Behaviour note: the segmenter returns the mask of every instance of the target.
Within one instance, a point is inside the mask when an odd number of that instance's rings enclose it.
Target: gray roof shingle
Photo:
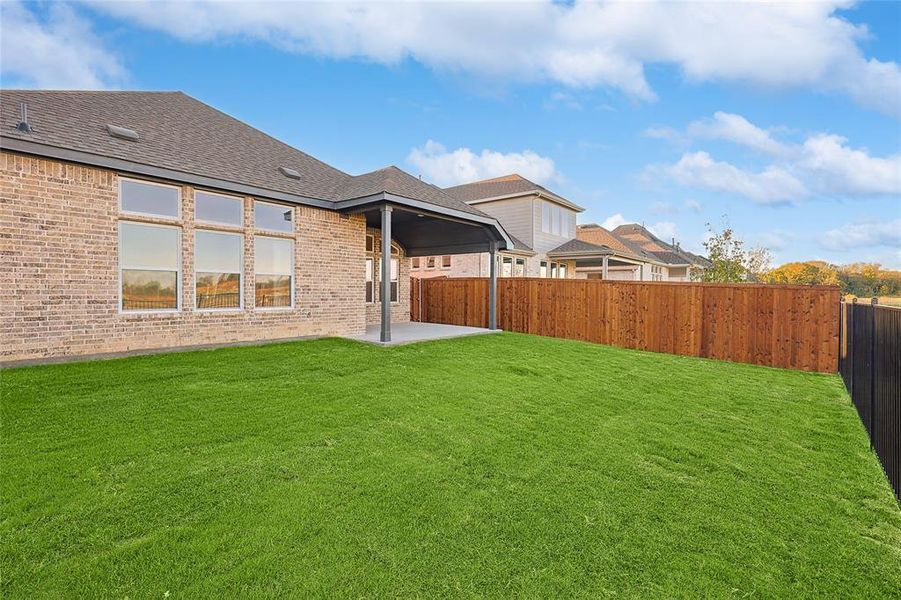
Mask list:
[[[504,176],[446,188],[444,190],[456,198],[465,202],[474,202],[485,199],[516,194],[537,193],[543,193],[557,198],[582,210],[582,208],[548,189],[517,174],[512,174]]]
[[[613,254],[613,250],[607,246],[593,244],[577,238],[574,238],[555,248],[547,252],[548,256],[557,255],[577,253],[590,254],[590,253],[605,254]]]
[[[483,217],[488,215],[434,186],[427,184],[394,166],[358,176],[351,176],[220,111],[181,92],[145,92],[0,90],[0,135],[4,140],[13,139],[205,177],[300,197],[332,202],[352,199],[384,192]],[[27,103],[29,120],[35,131],[27,133],[16,130],[22,101]],[[139,135],[136,142],[110,136],[108,125],[134,130]],[[299,178],[288,177],[280,171],[281,167],[297,171]]]

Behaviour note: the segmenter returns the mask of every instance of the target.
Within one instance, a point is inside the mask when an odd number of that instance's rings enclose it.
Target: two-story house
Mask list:
[[[449,195],[503,222],[515,246],[499,253],[499,274],[503,277],[549,277],[560,278],[575,277],[575,259],[564,255],[554,255],[554,251],[576,237],[576,216],[583,208],[544,187],[513,173],[505,176],[452,187],[444,190]],[[450,256],[425,257],[412,262],[411,273],[418,277],[449,276],[456,277],[487,276],[489,270],[488,253]]]
[[[577,214],[584,211],[582,207],[556,193],[517,174],[446,188],[445,193],[497,219],[513,239],[513,247],[498,253],[500,277],[535,277],[654,281],[689,281],[693,269],[702,269],[708,264],[707,260],[661,241],[639,224],[624,225],[612,232],[596,224],[577,225]],[[488,252],[479,254],[466,254],[412,258],[410,274],[414,277],[486,277],[489,272]]]

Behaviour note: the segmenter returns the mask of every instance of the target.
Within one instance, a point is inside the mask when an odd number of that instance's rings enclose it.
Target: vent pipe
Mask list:
[[[30,133],[34,131],[28,122],[28,117],[27,104],[24,102],[20,102],[20,122],[16,126],[17,130],[23,133]]]

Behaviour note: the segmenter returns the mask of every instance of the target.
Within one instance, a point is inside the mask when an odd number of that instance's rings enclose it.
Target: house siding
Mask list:
[[[528,194],[520,197],[486,202],[481,202],[474,204],[476,208],[497,219],[503,226],[505,230],[529,246],[533,245],[534,215],[533,206],[534,194]]]
[[[0,361],[9,361],[198,345],[362,333],[369,318],[364,299],[365,220],[362,216],[344,216],[334,212],[306,206],[295,207],[294,232],[282,235],[295,241],[295,303],[293,309],[261,310],[253,308],[254,260],[253,198],[244,197],[245,228],[221,228],[244,233],[244,309],[225,312],[201,312],[194,309],[194,231],[202,226],[194,224],[193,187],[175,184],[181,189],[181,219],[171,220],[119,214],[117,172],[2,151],[0,155],[0,250],[4,259],[0,283]],[[169,313],[123,313],[119,311],[118,224],[122,220],[173,225],[181,228],[181,310]],[[409,290],[404,268],[408,261],[402,260],[400,302],[394,309],[399,319],[409,315]]]

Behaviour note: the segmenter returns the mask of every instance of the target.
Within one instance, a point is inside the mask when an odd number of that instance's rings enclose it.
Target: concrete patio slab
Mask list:
[[[386,343],[380,342],[380,325],[376,324],[367,326],[366,333],[347,337],[348,339],[385,346],[392,346],[419,342],[468,336],[500,333],[502,330],[492,330],[481,328],[417,322],[392,323],[391,328],[392,340]]]

